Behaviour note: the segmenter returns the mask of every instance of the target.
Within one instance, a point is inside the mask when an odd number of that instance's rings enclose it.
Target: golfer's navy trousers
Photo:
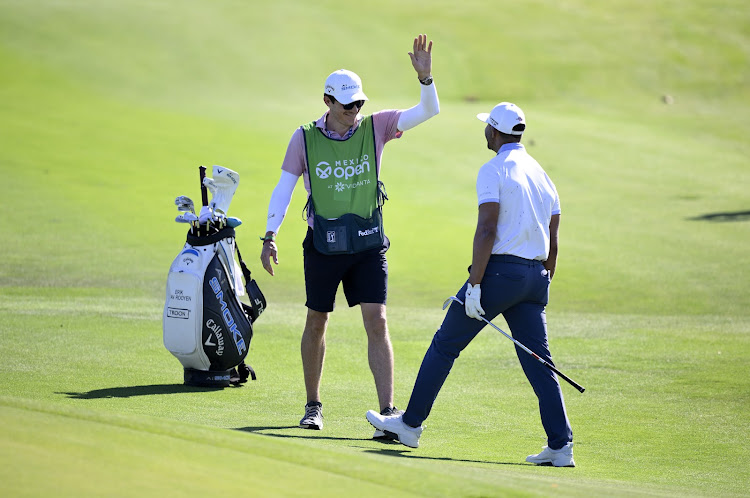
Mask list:
[[[553,365],[547,339],[545,307],[548,301],[550,279],[541,262],[529,260],[509,255],[492,255],[481,283],[481,304],[487,319],[492,320],[499,314],[503,315],[514,338]],[[424,357],[403,421],[410,426],[418,427],[428,417],[434,402],[456,359],[487,323],[468,317],[463,306],[454,301]],[[572,433],[559,383],[554,373],[526,352],[516,346],[516,352],[522,367],[538,399],[542,423],[548,438],[548,446],[552,449],[559,449],[572,440]],[[456,295],[464,303],[466,283]]]

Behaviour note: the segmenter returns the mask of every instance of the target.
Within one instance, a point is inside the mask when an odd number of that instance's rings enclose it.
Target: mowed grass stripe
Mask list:
[[[0,413],[4,443],[0,452],[0,473],[11,486],[6,489],[10,496],[38,495],[51,492],[57,496],[184,496],[250,493],[255,496],[306,496],[318,494],[337,496],[423,496],[473,496],[501,493],[508,496],[536,496],[542,487],[558,488],[548,483],[523,492],[511,481],[507,487],[480,482],[475,477],[459,481],[439,470],[429,470],[424,466],[414,469],[391,458],[374,456],[353,459],[350,455],[324,448],[310,448],[285,440],[191,425],[171,423],[146,417],[119,416],[54,406],[42,407],[26,401],[0,397]]]

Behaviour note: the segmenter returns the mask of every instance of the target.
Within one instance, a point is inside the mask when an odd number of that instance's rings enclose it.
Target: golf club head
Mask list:
[[[455,301],[461,305],[463,306],[463,302],[455,296],[450,296],[444,303],[442,307],[443,311],[444,310],[450,305],[451,301]]]
[[[176,223],[192,223],[196,221],[198,221],[198,217],[192,213],[188,212],[185,212],[175,218]]]
[[[175,198],[175,205],[192,205],[194,204],[192,200],[189,197],[182,195]]]
[[[232,228],[236,228],[238,226],[242,224],[242,220],[236,217],[227,217],[227,225]]]

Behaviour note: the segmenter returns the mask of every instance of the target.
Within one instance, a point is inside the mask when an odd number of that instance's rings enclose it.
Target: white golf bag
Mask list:
[[[242,259],[236,244],[234,228],[224,227],[203,235],[194,235],[192,230],[188,232],[186,244],[173,262],[168,273],[163,320],[163,344],[183,365],[185,372],[185,384],[204,386],[226,386],[246,381],[249,374],[255,380],[255,372],[244,362],[253,334],[253,323],[266,307],[265,299]],[[246,289],[250,305],[243,303],[239,298],[245,294]],[[239,259],[239,266],[234,257],[235,251]],[[246,287],[241,283],[244,275]]]

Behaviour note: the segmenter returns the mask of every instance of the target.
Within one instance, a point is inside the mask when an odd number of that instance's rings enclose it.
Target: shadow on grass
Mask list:
[[[485,460],[477,460],[443,457],[426,456],[413,453],[412,449],[406,449],[397,442],[384,440],[378,440],[378,442],[384,445],[383,449],[376,449],[360,446],[352,446],[363,450],[367,453],[420,460],[432,460],[458,462],[477,463],[495,465],[532,466],[534,464],[524,463],[495,461]],[[262,426],[237,428],[233,430],[253,433],[271,437],[281,438],[304,439],[319,439],[341,441],[375,441],[370,438],[354,438],[323,436],[316,435],[320,431],[313,431],[302,429],[296,425],[291,426]],[[287,429],[300,429],[300,434],[295,434],[266,433],[262,431],[286,430]]]
[[[130,386],[120,387],[116,387],[92,390],[87,392],[59,392],[55,394],[64,394],[71,399],[92,399],[115,398],[127,398],[139,396],[159,395],[185,393],[202,393],[224,389],[226,388],[213,388],[189,386],[182,384],[163,384],[159,385]]]
[[[316,431],[307,429],[303,429],[296,425],[291,426],[268,426],[248,427],[236,428],[235,430],[246,432],[255,433],[266,436],[281,438],[304,439],[317,439],[343,441],[367,441],[370,439],[362,438],[350,438],[342,437],[320,436],[319,437],[320,431]],[[267,433],[261,432],[268,430],[284,430],[286,429],[300,429],[300,434],[289,434]]]
[[[727,212],[709,213],[694,217],[688,218],[686,219],[693,221],[727,222],[750,221],[750,211],[737,211],[733,212]]]
[[[415,459],[418,460],[432,460],[456,462],[461,462],[476,463],[496,465],[529,466],[533,466],[534,464],[527,463],[509,462],[482,460],[477,460],[445,457],[425,456],[415,454],[408,450],[400,449],[394,449],[386,448],[379,450],[368,448],[362,448],[365,453],[370,453],[395,457]],[[399,443],[390,443],[394,445]]]

